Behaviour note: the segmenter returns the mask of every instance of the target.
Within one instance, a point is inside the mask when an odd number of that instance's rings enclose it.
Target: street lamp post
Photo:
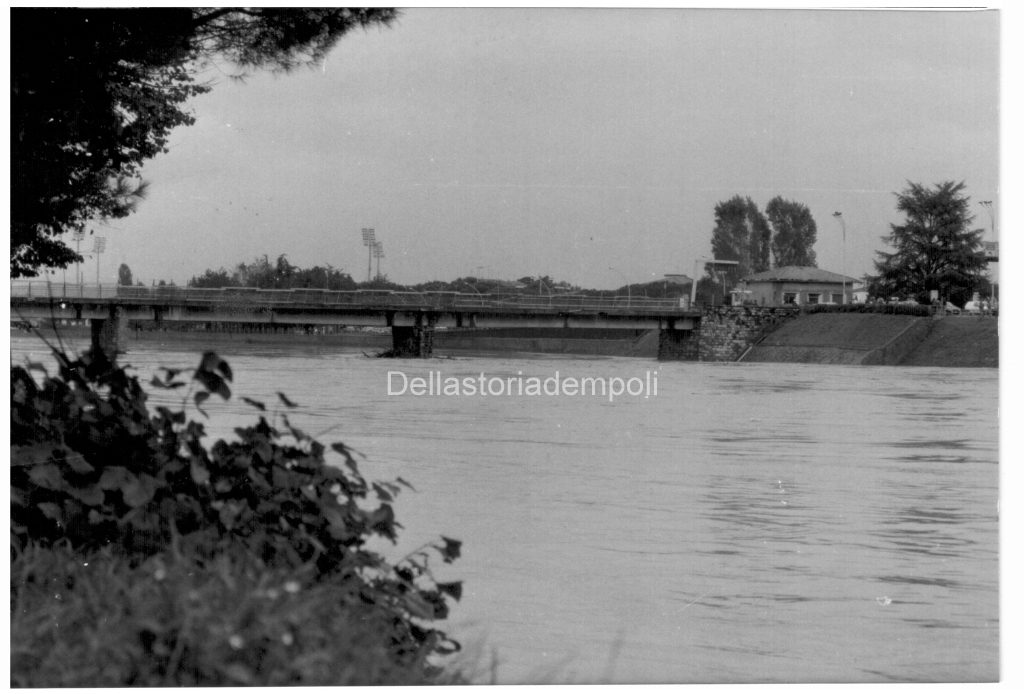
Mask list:
[[[980,205],[986,209],[990,217],[990,229],[994,240],[996,240],[995,230],[994,223],[994,219],[993,204],[991,200],[984,200],[979,202]]]
[[[690,304],[691,308],[696,304],[696,293],[698,280],[697,273],[701,263],[705,265],[709,264],[714,265],[724,265],[737,266],[740,262],[733,260],[720,260],[703,256],[695,259],[694,264]]]
[[[842,271],[843,279],[842,283],[843,289],[842,300],[842,304],[846,305],[846,292],[845,259],[846,227],[844,219],[841,212],[837,211],[833,213],[833,217],[839,221],[842,229],[842,237],[843,241],[842,248]]]
[[[993,202],[990,200],[983,200],[978,203],[987,210],[990,218],[990,228],[993,241],[997,241],[998,238],[995,231],[995,227],[993,207]],[[995,283],[991,285],[992,291],[991,300],[994,304],[997,298],[995,290]],[[985,273],[991,277],[990,271]]]

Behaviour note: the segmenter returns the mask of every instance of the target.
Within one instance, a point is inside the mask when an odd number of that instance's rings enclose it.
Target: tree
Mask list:
[[[816,224],[808,207],[802,203],[786,200],[780,196],[775,196],[766,207],[767,216],[772,230],[771,250],[777,267],[790,266],[803,266],[816,267],[816,255],[813,249],[817,233]]]
[[[767,220],[750,198],[737,195],[727,201],[718,203],[715,208],[715,227],[712,233],[712,252],[714,259],[738,261],[738,265],[715,270],[709,267],[706,275],[717,284],[719,279],[731,286],[744,276],[769,269],[770,229]]]
[[[194,123],[194,117],[184,109],[190,98],[211,88],[195,82],[197,72],[219,58],[236,66],[240,76],[257,69],[284,71],[320,61],[341,37],[354,28],[389,23],[398,15],[393,9],[162,8],[120,9],[16,8],[11,11],[11,276],[35,276],[41,267],[63,267],[82,260],[60,237],[72,231],[84,230],[89,222],[128,216],[146,191],[138,173],[143,162],[166,150],[167,137],[173,128]]]
[[[133,278],[132,273],[128,265],[122,262],[118,270],[118,286],[133,286]]]
[[[913,297],[926,304],[931,290],[938,290],[940,298],[961,305],[983,284],[986,263],[981,243],[984,230],[968,228],[974,219],[969,210],[969,197],[963,194],[966,184],[947,181],[930,188],[910,182],[903,192],[897,194],[897,209],[907,216],[904,224],[891,224],[891,233],[881,238],[895,249],[891,253],[879,251],[875,265],[877,274],[869,284],[869,292],[876,296]]]
[[[219,288],[237,286],[239,285],[232,274],[222,267],[217,270],[208,269],[201,275],[197,277],[193,277],[188,281],[187,286],[195,288]]]

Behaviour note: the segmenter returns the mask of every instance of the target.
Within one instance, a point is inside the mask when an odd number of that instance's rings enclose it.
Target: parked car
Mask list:
[[[957,307],[952,303],[947,301],[944,308],[945,312],[954,315],[958,315],[961,313],[961,309]]]

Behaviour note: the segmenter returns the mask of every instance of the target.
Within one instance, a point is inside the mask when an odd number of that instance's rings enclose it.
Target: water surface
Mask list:
[[[418,491],[401,496],[396,511],[405,529],[394,557],[443,534],[464,540],[462,560],[436,569],[440,578],[465,580],[465,594],[447,628],[468,647],[473,665],[487,671],[493,657],[499,683],[628,682],[987,681],[998,678],[998,533],[997,374],[995,370],[765,364],[660,363],[636,359],[500,355],[444,360],[372,360],[360,354],[301,344],[258,346],[230,342],[218,348],[235,369],[234,393],[274,403],[278,390],[302,405],[291,421],[326,441],[342,440],[368,455],[363,470],[373,478],[405,477]],[[641,377],[649,369],[659,372],[656,398],[387,396],[387,371],[398,369],[417,377],[439,369],[445,377],[487,375]],[[195,349],[139,341],[126,358],[147,381],[157,365],[188,366],[199,363]],[[256,414],[236,397],[229,403],[209,403],[211,434],[225,437]],[[14,337],[14,360],[45,353],[29,338]]]

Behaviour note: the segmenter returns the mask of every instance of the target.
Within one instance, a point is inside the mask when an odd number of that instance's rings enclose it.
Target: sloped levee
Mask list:
[[[899,364],[909,366],[945,366],[995,368],[999,367],[999,340],[998,319],[991,316],[948,316],[936,322],[926,338],[915,347]]]
[[[783,324],[751,349],[742,361],[769,362],[791,362],[841,364],[898,364],[925,339],[935,321],[930,318],[895,315],[849,313],[822,313],[799,316]]]

